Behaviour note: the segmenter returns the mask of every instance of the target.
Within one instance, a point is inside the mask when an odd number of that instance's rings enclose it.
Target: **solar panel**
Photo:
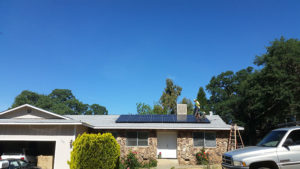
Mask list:
[[[117,118],[116,123],[210,123],[210,121],[206,118],[201,119],[197,119],[192,115],[181,116],[173,115],[120,115],[118,119]]]

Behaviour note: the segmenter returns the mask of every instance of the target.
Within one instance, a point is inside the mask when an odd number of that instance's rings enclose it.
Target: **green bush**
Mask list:
[[[137,152],[129,152],[129,155],[128,153],[125,161],[125,165],[127,168],[134,169],[140,167],[141,165],[138,160],[136,156]]]
[[[205,153],[205,149],[203,147],[200,152],[196,153],[197,164],[204,165],[210,164],[209,163],[209,153]]]
[[[118,167],[120,152],[120,146],[114,138],[111,133],[97,134],[88,134],[84,133],[84,134],[78,136],[73,143],[73,149],[71,153],[71,159],[68,163],[71,169],[114,169]]]
[[[146,168],[157,167],[157,160],[152,158],[150,158],[148,163],[145,163],[143,166],[143,168]]]

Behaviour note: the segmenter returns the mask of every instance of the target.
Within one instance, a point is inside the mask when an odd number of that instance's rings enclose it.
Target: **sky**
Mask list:
[[[183,88],[179,101],[184,97],[191,99],[196,97],[199,87],[205,87],[212,77],[229,70],[236,71],[253,65],[255,56],[264,54],[270,42],[283,36],[287,38],[300,38],[300,1],[296,0],[185,0],[0,0],[0,111],[4,111],[12,105],[14,98],[24,90],[28,90],[42,94],[48,94],[54,89],[70,89],[77,98],[84,103],[91,104],[95,103],[105,106],[111,114],[121,114],[136,113],[136,103],[143,102],[152,106],[157,103],[165,87],[166,78],[171,78],[175,84]]]

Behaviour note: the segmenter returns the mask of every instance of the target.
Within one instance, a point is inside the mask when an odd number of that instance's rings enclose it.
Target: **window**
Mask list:
[[[9,165],[9,169],[19,169],[20,167],[17,161],[13,160],[15,161],[11,161]]]
[[[194,146],[211,147],[216,147],[216,133],[214,132],[194,132],[193,135]]]
[[[289,135],[288,138],[292,140],[294,146],[295,145],[300,145],[300,130],[296,130],[292,131]]]
[[[19,160],[19,162],[21,166],[21,167],[25,167],[28,166],[28,163],[22,160]]]
[[[148,146],[148,133],[146,132],[128,132],[127,135],[127,146]]]

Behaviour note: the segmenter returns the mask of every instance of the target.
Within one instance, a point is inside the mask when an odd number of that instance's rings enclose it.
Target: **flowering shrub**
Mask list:
[[[163,153],[159,152],[158,157],[158,159],[161,159],[162,154]]]
[[[126,168],[129,169],[134,169],[140,167],[141,165],[138,160],[136,156],[137,152],[129,152],[129,153],[126,158],[125,163]]]
[[[204,147],[200,152],[196,153],[197,164],[204,165],[209,164],[209,153],[208,152],[206,153],[204,149]]]

